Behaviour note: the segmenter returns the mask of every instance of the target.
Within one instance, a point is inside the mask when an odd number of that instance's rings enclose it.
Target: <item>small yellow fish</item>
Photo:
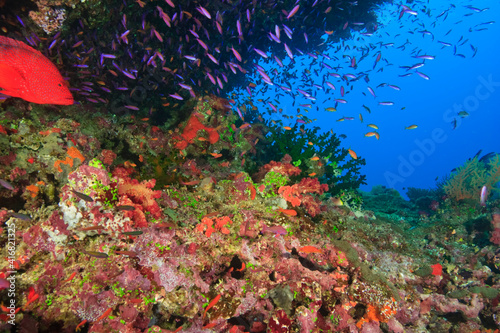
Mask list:
[[[411,125],[404,128],[408,130],[416,129],[418,126],[416,125]]]
[[[337,111],[336,108],[332,107],[329,107],[325,109],[326,111],[333,112]]]
[[[331,200],[334,206],[343,206],[343,204],[342,200],[336,197],[332,197]]]
[[[377,125],[373,124],[368,124],[367,126],[378,130],[379,129]]]
[[[286,130],[291,130],[292,128],[288,126],[287,126],[282,127]]]

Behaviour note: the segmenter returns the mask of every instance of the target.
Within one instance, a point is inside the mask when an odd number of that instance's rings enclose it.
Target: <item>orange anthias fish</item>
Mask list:
[[[299,252],[308,253],[320,253],[324,252],[322,250],[317,248],[313,246],[306,246],[302,247],[298,250]]]
[[[217,295],[214,299],[212,299],[205,309],[204,313],[203,314],[203,318],[205,318],[207,311],[211,308],[220,300],[221,296],[221,294]]]
[[[353,150],[349,149],[348,148],[348,152],[350,156],[354,159],[357,159],[357,155]]]
[[[278,212],[279,211],[286,215],[291,216],[296,216],[297,214],[297,212],[295,210],[291,209],[286,209],[278,208]]]
[[[0,83],[1,93],[13,97],[18,97],[30,102],[41,104],[47,104],[70,105],[74,103],[73,97],[70,92],[65,81],[54,64],[40,52],[22,42],[6,37],[0,35]]]

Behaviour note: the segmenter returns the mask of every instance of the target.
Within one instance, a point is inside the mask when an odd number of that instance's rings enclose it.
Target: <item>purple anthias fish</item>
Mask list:
[[[484,207],[486,206],[486,203],[488,195],[488,190],[487,186],[483,186],[481,190],[480,197],[480,205]]]
[[[2,179],[0,179],[0,185],[5,188],[9,190],[14,190],[14,188],[12,184]]]

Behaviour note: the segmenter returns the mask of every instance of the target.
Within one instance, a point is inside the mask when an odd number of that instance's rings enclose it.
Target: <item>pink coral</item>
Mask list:
[[[325,207],[323,207],[321,201],[318,199],[309,195],[307,195],[303,197],[301,204],[308,212],[312,217],[316,216],[324,210],[325,210]]]
[[[271,172],[275,172],[289,177],[294,176],[300,175],[301,169],[291,164],[292,158],[287,153],[280,162],[272,161],[265,165],[261,167],[259,171],[256,176],[257,179],[263,179],[266,173]]]
[[[36,253],[37,252],[41,252],[45,251],[50,252],[54,255],[55,259],[57,257],[56,250],[56,245],[50,238],[46,232],[44,232],[40,225],[34,225],[26,231],[23,235],[23,240],[26,244],[30,244],[30,248],[34,249]]]
[[[292,321],[290,319],[287,315],[284,310],[280,309],[278,309],[269,320],[268,328],[269,332],[276,333],[286,333],[291,332]]]
[[[27,171],[18,167],[16,167],[10,172],[9,179],[11,181],[13,181],[26,175],[27,173]]]
[[[245,201],[249,199],[255,198],[254,195],[256,194],[255,189],[249,177],[244,173],[240,173],[236,175],[232,184],[228,189],[227,194],[231,201],[238,202]]]
[[[134,179],[119,179],[118,193],[121,195],[125,195],[129,197],[135,203],[141,204],[146,209],[150,208],[156,205],[156,201],[153,199],[161,197],[161,192],[152,190],[154,187],[156,182],[153,178],[152,180],[139,182],[138,180]]]
[[[0,223],[3,224],[10,216],[8,211],[6,210],[0,210]]]
[[[85,283],[78,294],[79,304],[75,302],[73,310],[82,320],[87,320],[90,322],[95,322],[108,308],[113,307],[118,303],[117,298],[112,290],[104,291],[100,293],[96,294],[92,291],[92,287],[89,283]]]
[[[140,182],[138,180],[127,177],[118,178],[118,194],[121,196],[120,201],[120,205],[132,205],[137,209],[125,213],[126,216],[134,220],[135,223],[134,228],[147,227],[147,222],[145,212],[147,212],[153,217],[157,219],[161,218],[162,214],[162,211],[155,199],[160,198],[161,196],[161,191],[153,190],[156,182],[154,179]]]
[[[500,211],[497,207],[494,212],[492,216],[492,219],[491,224],[493,228],[491,235],[490,241],[494,244],[499,245],[500,243]]]
[[[103,227],[97,232],[118,233],[148,226],[148,218],[161,219],[163,215],[162,211],[156,200],[161,197],[161,191],[153,190],[156,181],[152,179],[141,182],[129,176],[135,171],[120,167],[115,168],[111,176],[106,169],[86,165],[82,165],[68,176],[70,183],[62,188],[60,208],[64,216],[64,222],[75,232],[81,237],[89,233],[96,233],[96,231],[88,228]],[[133,209],[114,209],[119,206],[126,207],[133,207]]]
[[[328,185],[326,184],[320,184],[320,182],[315,178],[304,178],[297,184],[298,186],[297,192],[300,193],[317,193],[321,195],[322,194],[326,191],[328,191]]]
[[[0,165],[9,165],[14,162],[16,158],[16,154],[13,152],[11,152],[7,155],[0,156]]]
[[[186,278],[185,274],[178,272],[177,269],[168,263],[162,262],[157,263],[157,269],[154,273],[155,277],[155,281],[164,288],[167,293],[172,291],[180,286],[184,286],[188,289],[193,284],[191,280]]]
[[[241,210],[240,212],[243,216],[243,223],[241,223],[239,232],[238,236],[246,236],[252,238],[253,238],[257,237],[260,232],[260,223],[255,219],[253,214],[251,211],[247,210]]]
[[[72,172],[68,176],[68,180],[74,182],[75,186],[74,188],[76,191],[83,192],[96,183],[103,184],[101,185],[107,186],[111,184],[108,172],[106,170],[91,166],[87,165],[81,165],[78,169]]]
[[[138,312],[134,305],[128,305],[126,306],[122,305],[120,306],[121,318],[127,322],[131,322],[134,321],[138,314]]]
[[[140,272],[130,266],[126,266],[122,274],[119,275],[116,279],[124,289],[131,290],[140,289],[143,291],[149,291],[151,287],[150,281],[142,276]]]
[[[429,295],[420,295],[423,300],[421,303],[421,313],[425,313],[433,307],[437,313],[453,313],[459,311],[466,317],[471,318],[476,318],[484,307],[484,302],[477,294],[473,294],[468,303],[469,304],[462,304],[464,303],[457,299],[448,298],[444,295],[438,294],[433,294]],[[425,309],[424,307],[424,303],[426,303]]]
[[[117,156],[117,154],[110,150],[104,149],[101,152],[101,158],[103,163],[107,165],[111,165]]]

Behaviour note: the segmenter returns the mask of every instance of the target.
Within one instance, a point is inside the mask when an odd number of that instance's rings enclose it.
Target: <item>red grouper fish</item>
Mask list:
[[[73,97],[70,92],[65,81],[54,64],[40,52],[22,42],[6,37],[0,36],[0,83],[1,93],[13,97],[18,97],[30,102],[41,104],[47,104],[70,105],[74,103]]]

